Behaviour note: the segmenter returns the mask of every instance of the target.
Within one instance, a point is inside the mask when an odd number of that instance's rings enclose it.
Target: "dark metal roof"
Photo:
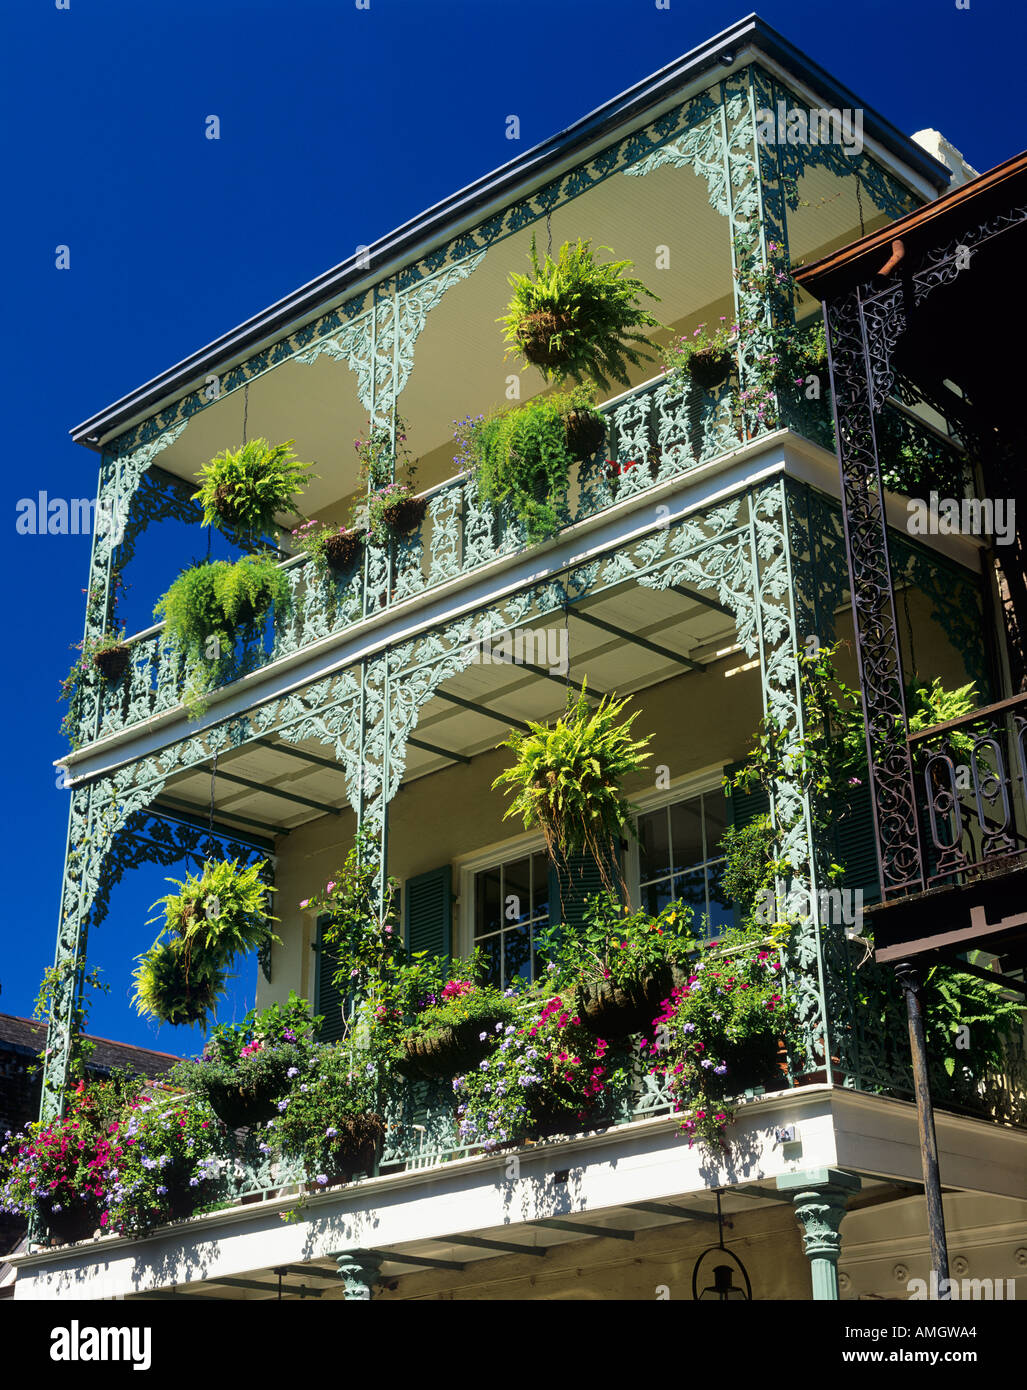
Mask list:
[[[967,220],[983,220],[993,203],[997,205],[1027,195],[1027,151],[1013,157],[946,194],[854,242],[795,272],[796,280],[812,294],[823,300],[829,300],[852,285],[872,279],[893,256],[893,241],[902,240],[904,251],[913,254],[921,242],[934,245],[948,238],[954,238]]]
[[[369,247],[319,276],[74,428],[71,438],[91,447],[141,414],[186,391],[209,372],[347,292],[367,276],[367,270],[382,267],[443,233],[482,205],[514,194],[516,189],[591,142],[640,117],[709,70],[728,67],[745,51],[756,48],[809,86],[832,107],[863,109],[863,132],[940,190],[949,182],[949,170],[893,125],[861,103],[853,93],[756,15],[750,14],[542,143],[432,207]]]
[[[95,1046],[88,1063],[90,1070],[108,1071],[117,1068],[128,1068],[149,1079],[154,1079],[164,1074],[181,1059],[173,1055],[97,1037],[87,1037]],[[0,1013],[0,1055],[5,1052],[36,1056],[46,1044],[46,1023]]]

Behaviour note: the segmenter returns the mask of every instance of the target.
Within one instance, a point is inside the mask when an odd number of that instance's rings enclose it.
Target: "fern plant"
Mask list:
[[[200,875],[188,874],[185,881],[169,879],[180,891],[165,896],[152,906],[163,906],[163,928],[150,950],[137,959],[135,1002],[138,1012],[171,1023],[198,1021],[212,1011],[217,998],[223,993],[228,971],[237,958],[278,939],[271,930],[270,895],[275,890],[260,877],[265,865],[260,863],[240,869],[238,861],[208,861]]]
[[[295,499],[313,475],[309,471],[313,465],[298,461],[292,449],[293,440],[272,446],[264,437],[243,444],[240,448],[224,450],[200,468],[200,487],[191,500],[199,500],[203,507],[203,524],[216,526],[231,533],[254,536],[268,533],[274,526],[276,513],[295,511]]]
[[[285,616],[292,605],[288,579],[270,554],[244,556],[234,563],[229,561],[205,562],[183,571],[154,607],[154,617],[164,620],[167,637],[172,647],[186,659],[189,680],[183,697],[192,714],[203,713],[208,693],[227,676],[238,630],[254,625],[273,605],[277,616]]]
[[[596,408],[594,391],[580,386],[569,392],[539,397],[514,410],[459,422],[456,427],[459,449],[457,461],[474,472],[481,498],[494,504],[508,502],[526,528],[529,542],[536,543],[555,533],[559,526],[558,502],[567,492],[571,463],[593,453],[605,438],[605,420]]]
[[[530,721],[527,733],[516,729],[500,747],[511,748],[517,760],[493,781],[493,789],[502,786],[515,795],[503,818],[520,815],[526,829],[540,829],[552,859],[566,863],[571,855],[586,851],[596,859],[606,886],[613,892],[606,866],[613,856],[617,839],[628,821],[630,809],[619,788],[623,777],[640,770],[650,755],[644,751],[652,736],[637,741],[631,737],[631,727],[639,712],[622,717],[629,698],[604,697],[593,712],[587,700],[587,681],[577,699],[569,693],[566,713],[552,725]]]
[[[650,355],[639,351],[649,342],[641,329],[661,325],[639,302],[643,295],[658,302],[658,297],[639,280],[624,273],[633,263],[628,260],[597,263],[588,240],[564,243],[555,262],[549,254],[541,264],[533,237],[530,253],[532,275],[510,274],[510,282],[514,289],[508,312],[497,321],[505,326],[508,355],[520,353],[550,380],[572,378],[580,384],[586,377],[604,389],[610,389],[610,378],[629,386],[628,364],[638,365]]]

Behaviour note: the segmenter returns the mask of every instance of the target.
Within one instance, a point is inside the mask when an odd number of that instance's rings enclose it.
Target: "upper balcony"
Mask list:
[[[486,567],[527,549],[518,522],[483,504],[455,461],[454,420],[532,399],[547,388],[539,372],[505,356],[498,320],[508,305],[511,272],[525,272],[533,240],[542,252],[584,238],[626,260],[659,298],[649,358],[631,369],[627,386],[599,392],[608,438],[592,459],[575,468],[560,504],[562,536],[580,537],[645,493],[655,506],[685,480],[738,451],[750,461],[774,425],[789,424],[828,449],[832,442],[829,400],[783,399],[774,419],[755,420],[739,409],[739,393],[753,391],[755,364],[743,351],[729,380],[711,391],[656,375],[665,345],[702,324],[757,318],[770,311],[740,287],[739,267],[778,246],[792,264],[820,256],[931,195],[942,177],[934,162],[882,124],[872,153],[828,143],[803,147],[762,142],[753,113],[803,105],[784,75],[761,64],[765,25],[740,25],[738,51],[714,82],[695,54],[598,121],[593,117],[374,246],[78,429],[75,438],[102,451],[101,494],[118,520],[107,538],[99,537],[93,559],[91,629],[125,624],[134,632],[129,670],[116,684],[94,682],[75,719],[74,742],[82,748],[159,721],[180,706],[184,672],[149,615],[187,557],[204,552],[196,505],[188,501],[203,463],[246,438],[290,439],[317,474],[300,502],[304,515],[342,524],[360,493],[352,439],[402,416],[428,512],[418,532],[386,549],[372,548],[354,573],[325,580],[302,558],[286,559],[297,516],[278,516],[279,543],[292,598],[291,614],[274,629],[240,642],[229,668],[229,682],[382,622],[403,604],[447,585],[469,585]],[[127,603],[116,615],[109,603],[114,574],[128,585]],[[798,295],[787,312],[806,322],[816,310],[809,296]]]

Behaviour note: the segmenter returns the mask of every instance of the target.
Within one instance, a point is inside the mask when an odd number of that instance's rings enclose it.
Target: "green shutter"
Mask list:
[[[327,914],[317,919],[315,979],[315,1015],[322,1015],[324,1020],[318,1035],[321,1041],[335,1041],[343,1035],[343,997],[334,980],[338,965],[337,950],[324,942],[324,932],[331,919]]]
[[[406,880],[404,887],[404,933],[407,946],[411,952],[426,951],[432,955],[449,957],[452,953],[452,889],[451,866],[447,864],[437,869]]]
[[[864,905],[879,902],[881,897],[879,871],[875,841],[872,808],[869,785],[865,781],[858,787],[853,788],[845,799],[843,813],[834,824],[834,858],[846,871],[839,885],[850,890],[862,889]]]
[[[555,923],[562,922],[576,929],[582,925],[584,912],[590,897],[606,891],[598,862],[593,855],[584,852],[569,857],[566,865],[551,865],[549,889],[550,897],[550,920]],[[617,863],[608,868],[607,877],[616,887],[620,881],[619,854]]]
[[[724,787],[728,802],[731,825],[737,829],[743,828],[760,816],[770,814],[770,798],[765,789],[757,783],[747,790]],[[737,763],[724,768],[724,776],[728,778],[735,777],[746,764]]]
[[[770,815],[771,810],[769,794],[759,783],[755,783],[747,790],[725,786],[725,794],[727,798],[730,823],[733,828],[741,829],[747,826],[761,816]],[[724,768],[724,777],[731,778],[736,776],[746,764],[737,763]],[[744,925],[741,907],[735,902],[734,907],[735,926],[740,928]]]

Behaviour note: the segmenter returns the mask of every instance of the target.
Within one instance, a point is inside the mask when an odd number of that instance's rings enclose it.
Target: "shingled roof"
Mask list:
[[[86,1035],[95,1046],[89,1061],[89,1070],[107,1072],[117,1068],[128,1068],[149,1079],[162,1075],[181,1059],[173,1055],[110,1040]],[[0,1014],[0,1052],[10,1052],[37,1057],[45,1046],[46,1024],[18,1016]]]

